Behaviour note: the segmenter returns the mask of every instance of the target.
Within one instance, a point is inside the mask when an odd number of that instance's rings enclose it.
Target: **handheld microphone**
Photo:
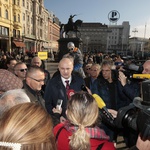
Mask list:
[[[75,94],[75,91],[73,89],[69,89],[67,92],[67,96],[70,101],[71,96]]]
[[[107,116],[108,118],[114,120],[114,118],[111,113],[109,113],[106,107],[106,105],[100,96],[96,94],[91,95],[94,97],[96,101],[99,108],[104,111],[104,112]]]
[[[138,79],[150,79],[150,74],[133,74],[133,76],[131,77]]]

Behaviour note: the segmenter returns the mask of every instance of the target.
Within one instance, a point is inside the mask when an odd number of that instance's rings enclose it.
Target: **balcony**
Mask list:
[[[14,11],[21,10],[21,7],[17,6],[18,5],[13,5],[13,9]]]
[[[21,23],[17,22],[13,22],[13,25],[15,29],[19,29],[22,28]]]
[[[35,39],[35,35],[25,34],[24,37],[27,38],[31,39]]]

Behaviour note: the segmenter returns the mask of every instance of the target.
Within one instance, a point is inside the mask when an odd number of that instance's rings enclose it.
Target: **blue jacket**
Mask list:
[[[92,94],[98,94],[98,88],[97,84],[99,83],[97,83],[98,81],[96,78],[92,83],[92,78],[90,77],[86,77],[85,79],[84,77],[85,85],[91,90]]]
[[[129,84],[127,84],[123,87],[121,84],[119,80],[112,81],[114,82],[114,86],[115,90],[114,88],[115,94],[114,92],[115,97],[116,98],[112,100],[110,97],[110,93],[113,92],[109,90],[108,85],[109,84],[107,80],[106,81],[103,77],[99,77],[98,80],[98,95],[103,99],[105,103],[107,108],[109,108],[117,110],[122,107],[129,105],[133,101],[134,97],[136,97],[140,95],[140,85],[136,82],[132,82]],[[111,101],[115,101],[113,102],[116,104],[114,109],[113,106],[112,108]]]
[[[52,109],[55,107],[56,107],[57,101],[58,99],[62,99],[63,100],[62,107],[62,116],[66,117],[65,113],[67,105],[68,98],[67,97],[65,86],[64,87],[63,83],[61,79],[61,75],[59,74],[57,75],[51,79],[49,81],[47,84],[44,95],[45,103],[46,108],[49,114],[53,115]],[[84,82],[83,78],[77,75],[72,75],[72,80],[70,84],[70,89],[72,89],[76,92],[81,91],[81,85],[85,83]]]

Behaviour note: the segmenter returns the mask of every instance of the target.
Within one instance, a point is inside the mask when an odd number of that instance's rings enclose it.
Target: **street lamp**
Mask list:
[[[139,31],[135,28],[132,32],[134,32],[134,44],[135,48],[134,46],[132,55],[134,58],[134,53],[136,49],[135,37],[136,33],[137,32]]]
[[[122,35],[122,54],[124,54],[123,49],[124,40],[123,40],[125,37],[126,36]]]
[[[86,36],[86,43],[87,47],[86,48],[88,53],[88,46],[90,37],[88,36]]]
[[[109,36],[107,36],[107,46],[106,53],[108,54],[109,42]]]

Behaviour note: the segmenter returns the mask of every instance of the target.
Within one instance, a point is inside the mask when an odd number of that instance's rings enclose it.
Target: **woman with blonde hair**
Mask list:
[[[22,103],[24,104],[19,104],[11,108],[3,114],[3,115],[0,121],[0,150],[4,150],[2,149],[9,150],[56,150],[55,141],[53,133],[53,126],[52,121],[50,116],[40,105],[33,103]]]
[[[76,92],[71,98],[68,102],[66,114],[68,119],[65,123],[61,123],[54,127],[54,134],[56,138],[57,145],[57,149],[60,150],[95,150],[99,148],[101,148],[101,150],[114,150],[115,148],[113,143],[109,142],[109,138],[105,133],[105,132],[96,126],[97,118],[98,120],[99,112],[98,107],[94,97],[86,92]]]

